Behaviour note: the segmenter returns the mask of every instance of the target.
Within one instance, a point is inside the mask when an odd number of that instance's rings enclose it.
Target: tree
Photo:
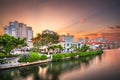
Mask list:
[[[41,34],[39,32],[36,37],[32,39],[33,43],[33,52],[39,52],[40,50],[41,45],[42,47],[42,41],[41,43],[42,39]]]
[[[45,32],[46,30],[42,32],[42,34],[39,33],[39,35],[38,33],[36,37],[32,39],[34,43],[39,41],[42,45],[42,46],[47,45],[47,46],[53,44],[55,44],[59,42],[59,36],[56,32],[47,30],[49,32]]]
[[[59,53],[60,53],[65,49],[60,45],[56,45],[56,49],[57,48]]]
[[[77,45],[72,45],[71,47],[72,51],[77,52],[86,52],[89,48],[89,46],[85,45],[84,44],[81,48],[76,46]]]
[[[2,47],[2,51],[3,49],[6,55],[10,54],[10,51],[19,46],[20,47],[21,46],[25,46],[26,44],[25,39],[16,38],[12,36],[10,36],[6,34],[1,36],[0,37],[0,47]]]
[[[46,46],[53,44],[55,44],[59,42],[59,36],[56,32],[47,30],[47,32],[43,31],[41,37],[42,37],[42,41],[41,41],[43,45],[48,45]]]
[[[56,32],[48,30],[46,30],[41,33],[43,34],[38,33],[36,37],[32,39],[34,43],[34,51],[35,49],[36,48],[37,48],[37,52],[39,47],[40,48],[42,46],[47,46],[48,47],[52,45],[50,44],[55,44],[59,42],[59,36]],[[50,49],[52,48],[54,47],[50,47]],[[36,46],[37,46],[38,47],[36,47]]]
[[[58,52],[59,53],[63,50],[65,49],[60,45],[51,45],[48,47],[48,51],[52,50],[54,53]]]
[[[82,52],[86,52],[89,48],[89,46],[85,45],[83,45],[80,50]]]
[[[42,44],[38,41],[37,41],[34,43],[33,52],[39,52],[41,45]]]
[[[78,52],[78,49],[76,44],[72,44],[70,48],[72,51],[73,52]]]

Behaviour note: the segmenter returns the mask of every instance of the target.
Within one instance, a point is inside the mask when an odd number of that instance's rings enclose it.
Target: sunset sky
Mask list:
[[[119,40],[120,42],[120,0],[0,0],[0,33],[3,33],[3,30],[2,32],[3,27],[8,25],[9,23],[9,21],[15,21],[22,22],[32,27],[34,32],[34,36],[42,31],[46,29],[49,29],[59,33],[60,34],[71,33],[69,34],[75,35],[75,38],[83,37],[87,36],[90,37],[97,36],[98,33],[103,33],[106,38],[110,40]]]

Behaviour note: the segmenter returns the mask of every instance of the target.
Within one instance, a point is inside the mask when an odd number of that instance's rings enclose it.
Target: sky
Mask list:
[[[34,37],[37,33],[41,33],[44,30],[49,29],[54,31],[61,35],[62,34],[70,33],[70,34],[75,36],[75,38],[82,38],[87,36],[90,38],[92,38],[98,36],[98,34],[102,34],[109,40],[116,40],[120,41],[120,36],[119,38],[120,32],[120,0],[0,0],[0,34],[3,34],[3,27],[9,25],[10,20],[11,21],[15,21],[22,22],[32,27],[34,32]]]

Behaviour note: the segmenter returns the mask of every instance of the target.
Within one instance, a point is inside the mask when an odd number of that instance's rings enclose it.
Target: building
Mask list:
[[[41,33],[44,34],[53,34],[55,32],[51,30],[45,30]]]
[[[71,52],[71,50],[72,52],[71,47],[74,43],[74,36],[72,35],[66,34],[68,35],[61,35],[60,38],[60,43],[64,49],[64,52]]]
[[[28,27],[27,25],[23,23],[19,23],[16,21],[12,22],[9,22],[9,26],[4,27],[4,34],[8,34],[17,38],[22,38],[20,39],[26,38],[27,41],[31,40],[33,36],[33,32],[32,27]]]
[[[34,37],[30,35],[33,35],[33,32],[32,27],[27,27],[27,40],[30,40]]]

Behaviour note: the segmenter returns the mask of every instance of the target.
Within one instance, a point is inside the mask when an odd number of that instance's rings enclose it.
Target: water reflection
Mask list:
[[[103,80],[103,79],[107,80],[112,79],[111,76],[116,80],[119,79],[118,73],[119,75],[120,73],[120,67],[119,69],[120,63],[119,64],[120,58],[120,54],[118,52],[120,49],[116,49],[118,50],[111,50],[105,51],[105,53],[101,55],[97,56],[94,56],[86,57],[74,60],[57,62],[52,62],[40,65],[29,66],[21,68],[19,68],[8,70],[0,71],[0,79],[3,80],[92,80]]]
[[[53,62],[41,65],[27,66],[29,67],[20,68],[12,70],[8,70],[2,71],[0,72],[0,76],[2,80],[9,80],[7,79],[12,80],[57,80],[59,79],[59,75],[66,72],[69,72],[76,69],[80,69],[82,67],[80,66],[87,67],[89,66],[89,62],[92,62],[89,60],[91,60],[95,57],[93,56],[90,57],[85,57],[80,59],[68,61],[57,62]]]

